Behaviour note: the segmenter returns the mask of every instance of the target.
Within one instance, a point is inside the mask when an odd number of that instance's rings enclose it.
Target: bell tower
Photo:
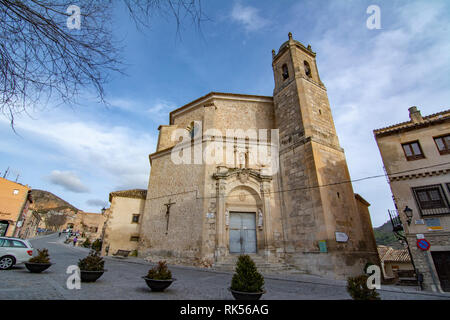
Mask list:
[[[289,40],[282,44],[278,52],[272,51],[275,86],[274,93],[275,126],[279,129],[279,183],[283,191],[280,195],[284,235],[286,261],[308,272],[346,276],[362,271],[360,264],[375,259],[376,249],[367,247],[366,243],[370,242],[361,231],[363,222],[351,183],[344,152],[339,143],[333,120],[326,89],[320,78],[316,62],[316,54],[312,50],[310,44],[306,47],[292,37],[289,32]],[[347,242],[338,241],[337,234],[349,236]],[[375,251],[372,256],[368,251]],[[326,242],[326,250],[322,249]],[[319,251],[319,242],[322,247]]]
[[[289,145],[302,137],[312,137],[327,143],[339,148],[339,144],[336,133],[328,100],[326,89],[320,78],[316,62],[316,53],[313,52],[310,45],[306,47],[302,44],[292,38],[292,34],[289,32],[289,40],[282,44],[277,55],[274,50],[272,51],[273,59],[273,67],[275,83],[274,96],[274,100],[276,108],[277,120],[280,124],[280,137],[283,145]]]

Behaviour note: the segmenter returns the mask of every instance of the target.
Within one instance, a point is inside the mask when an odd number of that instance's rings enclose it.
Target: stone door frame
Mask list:
[[[263,243],[263,248],[257,246],[257,253],[269,255],[273,241],[273,234],[271,230],[270,195],[272,177],[261,174],[259,170],[255,170],[246,168],[229,168],[225,166],[218,166],[216,173],[213,174],[213,177],[216,181],[216,248],[215,256],[216,260],[221,257],[230,255],[228,247],[229,241],[228,234],[229,232],[226,219],[226,211],[249,212],[256,212],[256,222],[257,234],[259,231],[258,222],[258,212],[261,211],[263,216],[263,224],[261,228],[263,235],[262,239]],[[252,190],[253,193],[258,196],[260,200],[257,204],[256,208],[246,209],[233,206],[227,207],[226,199],[227,195],[237,187],[245,187]]]

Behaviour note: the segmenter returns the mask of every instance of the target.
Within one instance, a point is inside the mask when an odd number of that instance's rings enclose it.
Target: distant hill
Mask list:
[[[48,191],[40,190],[36,189],[32,189],[31,194],[33,202],[31,208],[35,210],[50,210],[66,212],[72,212],[77,213],[75,212],[81,211],[71,204]]]
[[[393,233],[391,221],[387,221],[387,222],[382,225],[382,226],[375,228],[374,227],[374,232],[377,245],[384,245],[392,247],[395,249],[403,249],[403,247],[399,242]]]

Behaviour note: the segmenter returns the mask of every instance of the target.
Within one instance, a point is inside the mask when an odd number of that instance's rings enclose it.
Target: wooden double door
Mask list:
[[[256,213],[238,212],[230,212],[230,218],[229,245],[230,253],[238,253],[242,254],[255,253],[257,252],[256,229]]]

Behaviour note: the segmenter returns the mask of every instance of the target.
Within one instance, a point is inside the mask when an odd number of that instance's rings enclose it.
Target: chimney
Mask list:
[[[418,123],[423,121],[423,119],[421,115],[420,110],[418,110],[416,106],[413,106],[408,109],[409,110],[409,114],[410,118],[413,123]]]

